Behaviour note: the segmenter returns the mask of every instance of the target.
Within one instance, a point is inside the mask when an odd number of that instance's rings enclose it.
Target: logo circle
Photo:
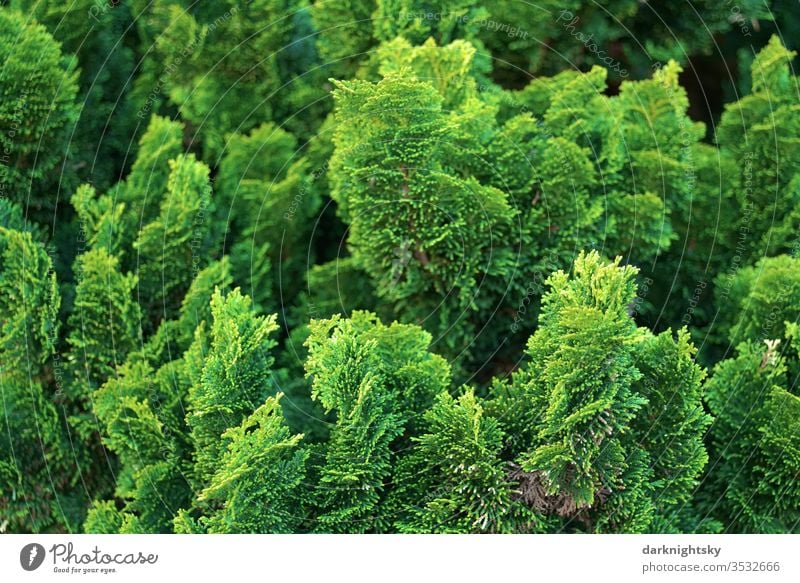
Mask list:
[[[20,563],[23,569],[27,571],[33,571],[40,567],[44,560],[46,555],[44,547],[37,543],[30,543],[25,545],[20,552]]]

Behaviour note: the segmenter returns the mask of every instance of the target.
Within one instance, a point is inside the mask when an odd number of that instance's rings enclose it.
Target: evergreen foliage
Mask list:
[[[0,532],[65,533],[800,533],[800,330],[798,84],[794,73],[798,11],[786,1],[693,2],[693,9],[627,0],[556,3],[392,0],[52,1],[0,0]]]
[[[41,244],[33,240],[31,234],[0,227],[0,374],[4,427],[0,441],[0,521],[11,531],[33,530],[44,532],[75,528],[75,514],[71,499],[77,476],[62,421],[47,380],[53,374],[59,323],[57,317],[60,299],[51,259]]]
[[[761,257],[790,252],[796,240],[800,219],[798,212],[798,188],[800,184],[796,146],[798,132],[797,119],[797,79],[792,73],[792,60],[796,53],[784,47],[777,36],[773,37],[754,59],[751,66],[752,93],[727,106],[717,129],[717,141],[741,163],[733,176],[737,207],[741,214],[730,230],[727,244],[742,265],[752,264]]]
[[[59,187],[70,189],[78,180],[91,183],[102,189],[108,188],[118,179],[132,150],[138,130],[131,82],[136,66],[136,52],[131,32],[133,20],[128,3],[118,2],[105,3],[94,0],[77,0],[67,3],[56,0],[10,0],[11,7],[34,18],[46,28],[60,44],[63,52],[75,56],[79,70],[78,85],[78,98],[81,108],[75,124],[70,130],[69,140],[74,148],[60,176]],[[83,164],[82,155],[91,156],[91,163]]]
[[[317,514],[315,521],[317,529],[327,532],[364,532],[388,529],[390,520],[379,510],[392,472],[392,463],[405,440],[404,433],[418,431],[423,413],[437,395],[448,387],[450,370],[444,359],[427,351],[432,337],[417,327],[395,323],[389,326],[382,325],[373,314],[356,311],[348,321],[337,317],[310,323],[311,332],[306,342],[309,351],[305,374],[313,376],[312,397],[323,405],[326,411],[335,411],[336,419],[328,442],[320,454],[324,459],[313,501]]]
[[[707,402],[716,419],[711,431],[711,462],[709,468],[710,492],[720,493],[718,497],[706,497],[707,512],[718,517],[729,532],[797,533],[800,525],[800,506],[796,485],[800,465],[798,457],[797,409],[800,399],[786,388],[796,389],[796,379],[789,380],[780,339],[770,339],[760,344],[750,341],[740,344],[735,357],[721,362],[716,368],[707,386]]]
[[[81,371],[76,375],[85,379],[89,385],[96,388],[123,363],[128,353],[140,346],[139,328],[141,316],[139,305],[134,302],[133,295],[137,281],[132,274],[124,275],[119,272],[118,260],[101,246],[87,252],[79,257],[76,271],[78,282],[76,287],[73,308],[68,324],[71,330],[68,340],[72,351],[77,358],[76,367]]]
[[[60,46],[43,26],[29,20],[20,13],[3,7],[0,11],[0,91],[0,150],[3,159],[0,165],[0,198],[9,198],[27,209],[52,212],[57,202],[47,188],[53,186],[52,172],[65,157],[71,131],[80,112],[76,99],[78,89],[75,59],[62,54]]]
[[[395,499],[398,505],[396,527],[400,532],[425,533],[535,532],[542,530],[543,519],[532,508],[526,507],[508,477],[505,465],[500,455],[503,447],[504,435],[497,420],[486,414],[474,391],[468,390],[457,399],[446,393],[441,393],[432,407],[425,414],[427,432],[414,440],[418,442],[412,453],[398,464]]]
[[[531,284],[557,268],[566,266],[576,244],[647,261],[666,251],[674,237],[672,223],[685,224],[685,209],[692,197],[691,164],[684,156],[686,142],[693,147],[703,136],[703,126],[689,121],[687,97],[678,83],[679,65],[670,62],[649,80],[624,83],[619,97],[604,97],[606,72],[598,67],[584,75],[568,72],[553,79],[537,79],[516,95],[495,90],[479,91],[483,81],[475,62],[475,48],[461,40],[440,48],[431,40],[416,48],[400,38],[378,49],[382,81],[336,83],[337,125],[330,168],[331,192],[343,220],[349,224],[348,243],[355,263],[370,276],[379,300],[408,321],[422,321],[442,341],[445,353],[460,354],[502,342],[516,345],[510,335],[496,337],[480,328],[492,319],[497,327],[515,332],[520,327],[519,306],[506,304],[506,297],[529,297]],[[503,320],[508,311],[516,313],[513,321]],[[603,198],[592,195],[600,187],[606,193]],[[521,326],[532,331],[530,318]]]
[[[305,465],[309,452],[298,445],[303,435],[291,435],[282,417],[278,396],[269,398],[237,427],[228,430],[222,435],[230,444],[210,484],[198,497],[199,502],[211,506],[221,503],[208,520],[208,533],[291,533],[297,529],[302,520],[301,489],[305,473]]]
[[[146,313],[163,315],[167,319],[175,316],[182,298],[191,282],[191,269],[187,278],[187,266],[197,271],[205,266],[209,242],[211,205],[211,188],[209,184],[209,168],[190,155],[180,157],[169,162],[170,172],[166,192],[160,204],[159,216],[141,229],[133,246],[137,256],[146,258],[138,264],[139,287],[138,298]]]
[[[742,268],[730,279],[726,274],[720,277],[716,291],[720,298],[720,303],[726,305],[726,310],[719,317],[718,333],[734,347],[744,340],[759,342],[764,340],[784,337],[787,323],[796,322],[800,316],[800,261],[794,256],[781,255],[773,257],[766,257],[758,261],[755,265]]]
[[[489,407],[511,438],[506,446],[519,469],[516,473],[530,502],[541,514],[558,518],[562,529],[601,532],[648,532],[671,507],[689,501],[707,458],[701,439],[709,420],[701,405],[702,370],[693,362],[694,350],[683,330],[675,341],[669,331],[657,336],[637,327],[627,310],[636,292],[634,268],[604,263],[596,252],[577,257],[572,277],[559,270],[547,282],[552,289],[544,296],[539,328],[527,344],[529,363],[508,382],[496,382]]]
[[[226,441],[219,438],[227,428],[239,425],[244,417],[256,409],[273,390],[269,371],[274,361],[269,352],[276,342],[270,338],[277,328],[274,317],[257,317],[252,313],[250,297],[241,295],[238,289],[225,296],[216,291],[210,302],[213,322],[207,333],[201,325],[196,333],[194,344],[188,351],[202,358],[202,368],[189,373],[193,383],[189,389],[189,410],[186,421],[191,430],[191,439],[195,452],[195,481],[203,484],[210,479],[214,469],[220,462]]]

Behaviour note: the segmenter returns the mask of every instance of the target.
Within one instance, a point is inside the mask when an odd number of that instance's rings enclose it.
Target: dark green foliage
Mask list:
[[[781,338],[785,335],[786,322],[796,322],[800,314],[800,261],[793,256],[782,255],[775,257],[768,257],[761,260],[753,266],[743,267],[731,280],[723,275],[717,283],[718,304],[726,308],[719,318],[719,333],[724,340],[735,346],[746,339],[758,342],[768,339]]]
[[[478,33],[480,22],[488,16],[488,11],[473,0],[443,0],[434,5],[420,0],[377,0],[374,16],[374,32],[377,39],[388,41],[400,36],[415,45],[420,45],[430,39],[442,45],[458,39],[466,39],[479,46]]]
[[[78,181],[86,181],[104,189],[118,180],[125,161],[132,153],[139,120],[135,114],[136,105],[131,98],[132,79],[135,67],[131,14],[126,3],[91,0],[76,0],[66,3],[56,0],[12,0],[9,5],[42,23],[61,45],[63,52],[75,55],[80,72],[78,81],[81,110],[69,137],[73,150],[60,177],[60,188],[70,187]],[[91,163],[85,164],[84,156],[91,159]]]
[[[139,143],[137,157],[126,180],[118,183],[107,193],[98,196],[95,188],[89,184],[79,187],[73,195],[71,201],[79,220],[79,241],[91,247],[104,247],[110,253],[119,257],[125,267],[135,270],[139,262],[132,246],[140,231],[158,217],[161,203],[168,191],[170,172],[169,160],[176,159],[183,153],[182,142],[182,124],[153,115]]]
[[[482,47],[500,79],[511,85],[523,83],[530,78],[571,69],[585,71],[596,65],[607,67],[616,83],[625,79],[646,77],[654,63],[673,59],[683,62],[715,52],[715,40],[726,35],[724,48],[746,61],[754,38],[768,36],[770,31],[779,31],[790,40],[798,9],[786,1],[765,3],[754,0],[732,4],[704,1],[656,6],[634,0],[611,0],[602,5],[574,0],[544,0],[537,3],[501,0],[488,5],[472,0],[449,0],[433,3],[416,0],[359,0],[344,2],[315,2],[312,11],[319,34],[318,49],[325,61],[334,63],[333,72],[347,76],[359,75],[368,65],[371,51],[381,42],[400,36],[420,45],[430,37],[442,44],[461,38]]]
[[[54,373],[56,359],[61,358],[54,352],[59,330],[57,316],[60,299],[51,260],[43,246],[32,239],[31,234],[0,227],[0,384],[2,388],[3,420],[0,436],[0,523],[12,532],[29,531],[55,531],[74,528],[75,517],[69,508],[64,508],[70,502],[65,496],[74,485],[77,477],[56,403],[61,396],[50,390],[46,380]],[[58,382],[63,383],[63,372],[59,370]],[[64,388],[59,383],[56,390],[60,392]]]
[[[168,162],[184,153],[183,144],[183,127],[181,123],[154,115],[149,120],[146,131],[139,142],[136,159],[125,181],[117,184],[113,190],[115,201],[125,203],[133,225],[133,231],[130,236],[134,236],[140,227],[158,217],[159,204],[167,190],[171,169]]]
[[[633,533],[798,532],[800,500],[798,269],[800,168],[795,34],[798,9],[785,0],[727,3],[567,2],[368,0],[99,1],[0,0],[0,414],[0,532],[193,533]]]
[[[675,340],[669,331],[656,336],[647,335],[636,352],[634,364],[643,375],[636,387],[647,402],[632,423],[640,445],[651,454],[651,467],[653,471],[654,502],[657,509],[667,513],[673,505],[681,508],[691,499],[698,484],[698,472],[706,465],[708,458],[703,439],[711,420],[702,407],[702,383],[706,372],[694,362],[696,352],[685,329],[680,331]]]
[[[220,208],[224,220],[236,237],[231,250],[232,268],[244,291],[254,298],[260,310],[269,311],[275,308],[281,295],[293,297],[298,293],[305,273],[313,259],[313,251],[309,243],[315,217],[321,202],[319,194],[311,187],[317,171],[312,172],[308,160],[300,155],[296,138],[273,123],[265,123],[246,135],[229,135],[229,151],[220,164],[220,173],[216,181],[220,196]]]
[[[233,0],[195,7],[190,2],[159,0],[152,9],[152,19],[158,22],[155,47],[161,69],[158,75],[158,84],[187,121],[196,126],[207,160],[214,161],[226,148],[226,135],[232,132],[245,133],[262,123],[280,115],[291,127],[303,132],[307,127],[309,113],[321,114],[313,107],[299,114],[290,106],[293,92],[303,93],[302,108],[324,95],[311,84],[315,80],[301,77],[313,66],[315,58],[313,43],[308,37],[308,9],[304,0],[257,0],[243,4]]]
[[[711,451],[707,492],[718,493],[718,497],[707,497],[706,511],[719,518],[728,532],[797,532],[800,524],[800,500],[796,486],[800,468],[798,449],[797,414],[800,398],[788,390],[786,362],[782,356],[779,338],[762,343],[748,342],[738,345],[736,357],[724,361],[717,366],[707,386],[707,402],[716,419],[711,430]]]
[[[738,167],[733,175],[737,208],[741,210],[737,221],[729,227],[727,244],[733,255],[734,268],[753,263],[761,257],[790,251],[795,243],[800,222],[798,207],[800,192],[800,175],[798,171],[797,135],[800,130],[798,126],[797,81],[791,70],[791,62],[795,54],[784,47],[775,35],[755,58],[751,66],[752,93],[727,106],[717,130],[717,141],[738,161]]]
[[[170,318],[176,314],[182,298],[196,273],[206,265],[210,241],[211,223],[210,219],[212,202],[208,167],[188,155],[169,161],[170,172],[166,193],[161,201],[160,212],[157,218],[142,228],[134,245],[137,258],[139,285],[137,297],[145,312],[152,316]]]
[[[318,34],[317,49],[323,62],[337,78],[350,78],[357,72],[360,62],[368,58],[370,49],[374,46],[372,15],[375,9],[376,0],[347,0],[340,2],[321,1],[312,3],[311,15]]]
[[[212,315],[210,301],[216,289],[227,290],[232,282],[228,258],[224,256],[222,260],[214,262],[198,273],[183,299],[178,319],[163,321],[154,335],[149,338],[145,350],[150,361],[158,365],[167,363],[180,357],[192,344],[196,329],[203,323],[210,325],[212,321]]]
[[[771,20],[771,13],[764,3],[756,1],[739,2],[734,6],[709,0],[700,0],[689,5],[681,2],[653,5],[632,0],[610,0],[601,4],[575,0],[561,1],[547,0],[535,3],[500,0],[490,6],[491,20],[482,27],[481,37],[499,60],[499,67],[506,69],[521,68],[526,71],[547,73],[572,68],[584,70],[595,64],[606,66],[617,78],[644,77],[653,61],[686,60],[687,56],[708,54],[715,49],[714,36],[729,31],[732,36],[751,33],[758,28],[758,19]],[[544,42],[551,48],[542,48]]]
[[[63,55],[58,44],[44,27],[28,20],[26,16],[6,8],[1,8],[0,16],[0,94],[0,198],[10,198],[29,210],[53,212],[57,200],[45,187],[52,187],[51,173],[65,156],[70,131],[79,114],[79,108],[75,100],[78,88],[74,59]]]

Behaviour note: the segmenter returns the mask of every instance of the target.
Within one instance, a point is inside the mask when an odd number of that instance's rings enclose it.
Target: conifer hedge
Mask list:
[[[800,533],[800,147],[800,87],[794,68],[797,11],[780,2],[740,2],[736,13],[717,2],[694,2],[694,12],[633,1],[589,2],[326,0],[64,2],[5,0],[0,12],[0,532],[177,533]]]

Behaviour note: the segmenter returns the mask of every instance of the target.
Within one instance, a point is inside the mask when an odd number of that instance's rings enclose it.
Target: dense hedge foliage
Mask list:
[[[0,226],[0,532],[189,533],[497,533],[800,532],[800,143],[800,87],[793,71],[798,9],[789,2],[693,2],[693,11],[627,0],[604,3],[447,0],[325,0],[64,2],[11,0],[0,2]]]

